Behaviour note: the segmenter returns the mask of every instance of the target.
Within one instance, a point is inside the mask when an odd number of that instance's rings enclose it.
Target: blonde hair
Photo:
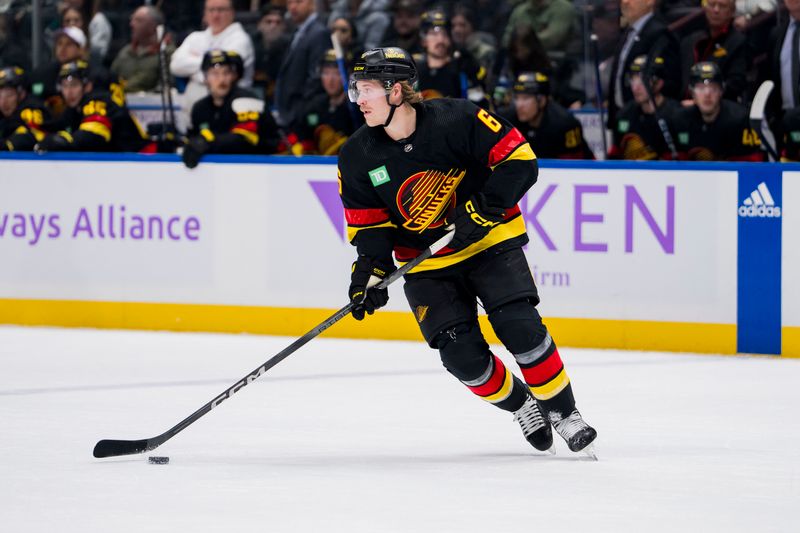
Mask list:
[[[423,99],[419,93],[415,91],[408,81],[402,81],[398,83],[400,83],[401,87],[402,103],[406,103],[413,104],[419,103],[423,101]]]

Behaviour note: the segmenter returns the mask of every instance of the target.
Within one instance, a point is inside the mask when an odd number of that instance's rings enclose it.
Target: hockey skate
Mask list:
[[[514,420],[518,422],[527,441],[536,449],[542,451],[550,451],[554,453],[552,449],[553,440],[551,427],[539,408],[538,404],[533,397],[528,396],[521,408],[514,412]]]
[[[550,412],[549,417],[550,421],[557,432],[563,437],[571,451],[576,452],[583,452],[590,457],[597,460],[597,457],[591,445],[597,435],[597,431],[585,422],[576,408],[569,416],[563,417],[557,412]]]

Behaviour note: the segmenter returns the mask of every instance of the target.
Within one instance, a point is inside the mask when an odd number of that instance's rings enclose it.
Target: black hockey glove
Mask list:
[[[182,159],[186,167],[191,169],[196,167],[203,155],[207,153],[210,149],[210,145],[208,141],[201,136],[196,136],[189,139],[183,149]]]
[[[34,148],[36,152],[40,154],[55,151],[62,151],[70,149],[70,141],[60,134],[56,133],[47,136],[38,143]]]
[[[457,206],[446,218],[446,225],[455,224],[455,233],[449,247],[455,250],[459,250],[483,239],[493,227],[503,220],[505,209],[488,206],[482,193],[478,193],[463,204]]]
[[[375,310],[386,305],[389,298],[387,289],[367,288],[370,278],[374,276],[382,280],[396,269],[391,260],[387,263],[375,261],[367,256],[359,256],[352,267],[351,283],[349,289],[349,297],[354,306],[352,314],[356,320],[362,320],[366,314],[373,314]]]

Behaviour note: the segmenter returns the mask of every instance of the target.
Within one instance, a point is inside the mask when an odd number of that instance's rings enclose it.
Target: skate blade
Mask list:
[[[579,452],[580,453],[595,461],[599,460],[593,445],[591,442],[589,445]]]
[[[554,444],[552,446],[546,450],[545,451],[546,454],[554,456],[556,455],[556,448]]]

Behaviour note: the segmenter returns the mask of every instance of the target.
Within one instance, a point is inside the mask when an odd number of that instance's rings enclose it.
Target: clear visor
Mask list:
[[[380,81],[374,80],[350,80],[348,87],[348,95],[350,102],[356,103],[360,101],[367,101],[385,97],[390,91],[384,88]]]

